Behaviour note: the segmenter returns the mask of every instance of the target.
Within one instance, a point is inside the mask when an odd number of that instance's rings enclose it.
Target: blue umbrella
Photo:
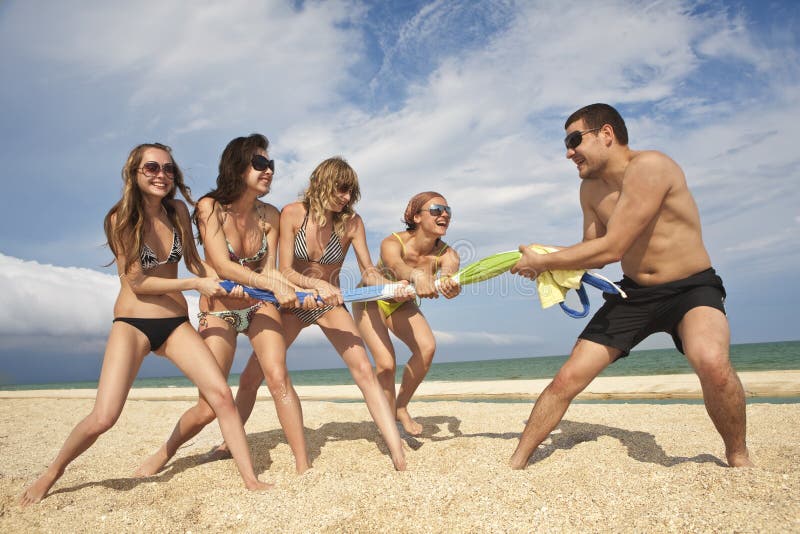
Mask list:
[[[348,290],[343,290],[342,295],[345,302],[364,302],[382,299],[393,298],[400,287],[412,287],[397,283],[391,284],[360,287]],[[242,285],[245,294],[252,298],[263,300],[277,304],[277,300],[273,292]],[[220,286],[227,291],[231,291],[235,285],[241,285],[229,280],[224,280],[220,282]],[[306,292],[296,292],[298,300],[302,301],[313,294]]]

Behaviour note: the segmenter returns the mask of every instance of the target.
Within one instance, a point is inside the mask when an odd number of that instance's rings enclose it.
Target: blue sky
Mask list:
[[[381,237],[399,229],[404,204],[416,191],[440,190],[455,210],[448,238],[467,262],[529,241],[565,245],[580,240],[579,178],[564,156],[563,121],[574,109],[592,102],[607,102],[619,108],[628,123],[632,148],[662,149],[682,166],[701,210],[706,244],[728,290],[727,304],[734,343],[797,339],[797,269],[800,264],[800,157],[797,143],[800,120],[800,5],[795,1],[742,2],[612,1],[356,2],[201,1],[55,2],[13,0],[0,3],[0,150],[4,193],[0,230],[0,382],[96,379],[118,286],[102,231],[103,216],[120,195],[120,169],[132,145],[155,140],[171,145],[197,198],[212,186],[220,152],[231,138],[257,131],[268,136],[278,169],[268,201],[279,207],[297,198],[316,163],[334,154],[344,155],[360,175],[362,200],[357,208],[366,223],[374,260]],[[438,335],[438,361],[567,354],[585,321],[570,319],[556,309],[542,311],[529,284],[507,275],[480,286],[468,286],[458,300],[426,302],[422,308]],[[290,369],[337,367],[341,362],[317,329],[306,329],[289,354]],[[163,359],[148,357],[142,376],[175,372]],[[346,263],[345,287],[356,280],[353,257]],[[242,336],[234,372],[242,367],[248,341]],[[654,336],[643,348],[670,346],[667,336]],[[620,268],[610,265],[600,272],[617,279]],[[593,308],[602,301],[592,289]],[[398,346],[400,364],[408,354]]]

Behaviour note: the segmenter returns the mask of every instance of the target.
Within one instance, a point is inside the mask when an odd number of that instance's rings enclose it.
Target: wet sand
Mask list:
[[[92,409],[93,392],[0,392],[0,448],[4,457],[0,471],[0,532],[267,532],[572,532],[576,531],[741,532],[800,532],[800,440],[797,436],[800,404],[759,404],[757,396],[797,395],[800,372],[740,373],[750,397],[748,408],[748,443],[756,469],[725,468],[723,444],[701,404],[573,403],[559,427],[537,451],[527,469],[515,472],[506,467],[531,408],[531,402],[496,402],[534,394],[549,381],[514,381],[424,384],[410,410],[425,427],[422,437],[405,437],[409,471],[393,472],[386,448],[363,402],[328,402],[320,398],[349,398],[347,391],[300,388],[313,470],[299,477],[270,400],[258,401],[247,430],[257,472],[276,487],[262,494],[245,491],[232,460],[203,463],[203,455],[221,440],[215,422],[184,446],[161,473],[145,479],[130,478],[136,466],[164,440],[181,412],[192,405],[193,390],[134,390],[117,425],[72,464],[41,503],[22,510],[16,503],[19,493],[49,464],[74,424]],[[684,378],[630,377],[599,379],[586,392],[590,396],[622,399],[629,395],[692,398],[694,375],[676,375]],[[495,402],[443,400],[452,396],[467,396]]]

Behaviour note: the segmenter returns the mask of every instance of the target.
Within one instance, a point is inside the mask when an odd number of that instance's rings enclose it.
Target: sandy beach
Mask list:
[[[748,443],[756,469],[725,468],[723,444],[700,403],[644,404],[616,403],[573,404],[558,428],[537,451],[526,471],[511,471],[506,465],[533,404],[515,399],[533,397],[549,381],[425,382],[410,410],[425,427],[422,437],[405,437],[409,471],[394,473],[385,447],[362,402],[332,402],[323,399],[353,399],[349,386],[300,388],[313,470],[299,477],[265,389],[246,428],[258,474],[276,486],[266,493],[247,493],[231,460],[203,463],[203,457],[221,438],[215,423],[183,447],[163,472],[145,479],[130,478],[138,463],[164,440],[180,414],[192,404],[193,389],[134,390],[117,425],[71,465],[43,502],[24,510],[17,505],[17,495],[48,465],[74,424],[91,410],[94,390],[0,392],[0,446],[2,450],[0,522],[1,532],[501,532],[647,531],[670,532],[800,532],[800,441],[797,437],[800,404],[759,404],[758,397],[800,396],[800,371],[740,374],[748,394]],[[693,398],[700,395],[694,374],[659,377],[613,377],[596,379],[583,398]],[[452,399],[475,398],[477,403]]]

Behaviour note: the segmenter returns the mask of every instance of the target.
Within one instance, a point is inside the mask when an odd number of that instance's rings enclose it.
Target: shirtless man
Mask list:
[[[746,420],[743,388],[729,360],[729,328],[723,305],[725,294],[721,279],[716,275],[702,240],[699,213],[680,167],[662,152],[630,150],[625,122],[615,109],[605,104],[592,104],[573,113],[565,122],[567,157],[576,164],[581,181],[580,198],[584,220],[582,242],[543,256],[521,246],[523,256],[511,271],[531,279],[548,270],[597,268],[620,260],[625,279],[620,283],[629,298],[605,294],[606,302],[580,334],[569,358],[537,399],[509,466],[523,470],[535,450],[561,420],[572,400],[603,370],[652,333],[662,331],[670,333],[679,351],[683,352],[701,381],[706,409],[725,444],[727,463],[733,467],[752,466],[746,445]]]

